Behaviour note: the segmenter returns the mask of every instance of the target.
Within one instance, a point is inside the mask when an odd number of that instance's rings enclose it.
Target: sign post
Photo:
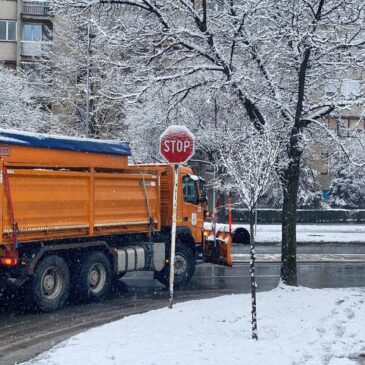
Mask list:
[[[171,249],[170,262],[169,285],[169,308],[171,309],[173,305],[173,297],[174,291],[173,293],[174,283],[175,262],[176,240],[176,227],[177,205],[178,180],[178,169],[179,165],[175,163],[174,168],[174,179],[173,202],[172,220],[171,239]]]
[[[172,219],[171,238],[170,261],[169,290],[169,308],[171,309],[173,306],[174,284],[175,264],[176,236],[177,197],[179,182],[179,165],[185,163],[194,155],[195,149],[194,136],[185,126],[169,126],[160,137],[160,153],[168,163],[174,164],[174,178],[173,201]]]

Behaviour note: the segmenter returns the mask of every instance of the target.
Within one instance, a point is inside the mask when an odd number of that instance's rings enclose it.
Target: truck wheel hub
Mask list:
[[[174,264],[175,266],[175,274],[177,275],[181,275],[185,273],[187,269],[187,262],[184,256],[180,255],[176,255]]]
[[[105,269],[103,265],[99,263],[95,263],[91,268],[89,272],[88,278],[89,286],[90,290],[96,293],[100,292],[104,287],[106,280],[106,273]]]
[[[42,290],[45,296],[49,299],[53,299],[57,298],[62,288],[62,278],[61,274],[57,268],[56,267],[52,267],[47,270],[43,275],[41,283],[42,283]]]
[[[54,278],[50,275],[49,275],[45,278],[44,287],[46,291],[50,291],[54,288],[55,282]]]
[[[95,270],[90,273],[90,284],[94,286],[97,284],[99,277],[98,273]]]

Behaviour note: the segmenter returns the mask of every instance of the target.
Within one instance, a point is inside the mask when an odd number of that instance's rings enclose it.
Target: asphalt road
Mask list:
[[[360,263],[365,262],[365,244],[363,243],[326,244],[310,243],[307,243],[298,245],[297,252],[297,262],[305,263],[315,262],[319,263],[330,262],[345,262]],[[281,262],[281,244],[258,244],[255,249],[256,255],[256,262],[262,263],[273,262]],[[249,262],[250,258],[250,246],[236,245],[232,247],[233,259],[235,263],[242,263]]]
[[[365,242],[363,243],[345,243],[341,244],[335,243],[336,244],[326,243],[327,244],[319,243],[307,243],[298,245],[297,250],[297,254],[365,254]],[[277,244],[257,244],[255,248],[256,248],[256,253],[261,254],[279,254],[281,251],[281,244],[279,243]],[[232,250],[232,254],[249,253],[250,249],[249,245],[233,245]]]
[[[55,344],[73,335],[88,329],[132,314],[141,313],[166,306],[168,302],[168,292],[161,284],[153,280],[152,273],[142,272],[128,274],[117,284],[109,298],[103,303],[84,305],[69,303],[66,308],[54,313],[38,313],[28,307],[24,298],[18,294],[12,299],[0,298],[0,365],[14,364],[31,358]],[[198,266],[192,282],[186,287],[175,292],[175,302],[214,297],[226,294],[249,292],[250,288],[249,268],[247,264],[238,264],[231,268],[203,264]],[[342,287],[365,286],[365,262],[359,263],[335,262],[327,263],[307,262],[298,264],[298,273],[299,285],[315,288],[330,287]],[[257,265],[257,279],[259,291],[269,290],[278,286],[280,266],[276,263],[268,262]],[[334,254],[340,248],[344,253],[361,255],[365,251],[365,247],[346,245],[341,248],[328,246],[322,247],[303,248],[305,254],[311,254],[320,250],[325,254]],[[257,247],[259,254],[276,254],[280,247],[273,246]],[[246,247],[235,247],[233,251],[244,254],[249,248]]]

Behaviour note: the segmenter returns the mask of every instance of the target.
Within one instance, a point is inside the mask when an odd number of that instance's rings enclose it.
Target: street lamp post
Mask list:
[[[85,127],[86,137],[90,137],[90,66],[91,46],[91,45],[90,22],[88,22],[87,36],[88,40],[87,49],[87,57],[86,78],[86,114]]]

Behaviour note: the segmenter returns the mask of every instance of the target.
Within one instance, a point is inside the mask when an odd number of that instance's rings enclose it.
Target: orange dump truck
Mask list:
[[[103,299],[109,290],[112,281],[130,271],[145,270],[153,271],[156,278],[166,285],[168,281],[172,214],[173,167],[165,164],[149,165],[128,165],[129,145],[125,142],[81,139],[32,134],[13,131],[0,130],[0,281],[24,286],[32,300],[44,311],[51,311],[61,307],[65,303],[70,292],[85,301]],[[204,234],[204,223],[206,200],[203,181],[188,167],[182,165],[179,169],[179,183],[177,217],[177,240],[175,260],[175,285],[182,285],[188,282],[193,275],[197,258],[217,264],[231,265],[230,246],[232,238],[222,236],[213,242],[207,240]]]

